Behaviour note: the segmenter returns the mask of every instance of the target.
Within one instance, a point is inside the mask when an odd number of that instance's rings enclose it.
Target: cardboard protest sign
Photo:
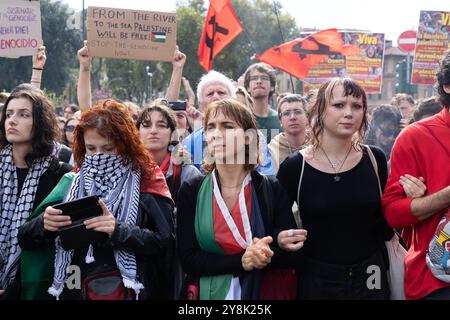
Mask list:
[[[90,56],[121,59],[140,60],[172,61],[176,43],[176,13],[155,12],[136,10],[98,7],[88,7],[88,32],[87,36]]]
[[[40,11],[40,1],[18,0],[1,0],[0,5],[0,57],[17,58],[21,56],[31,56],[37,54],[38,49],[42,44],[41,16]]]
[[[433,85],[435,82],[435,76],[440,62],[449,48],[450,50],[450,12],[438,11],[421,11],[414,58],[412,69],[412,83],[417,84],[424,84]]]

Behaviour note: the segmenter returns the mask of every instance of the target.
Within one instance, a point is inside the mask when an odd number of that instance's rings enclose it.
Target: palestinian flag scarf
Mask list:
[[[265,233],[264,227],[255,191],[252,185],[250,173],[244,180],[238,198],[231,213],[226,206],[220,191],[220,183],[215,169],[210,175],[206,176],[200,187],[196,205],[195,226],[196,237],[201,249],[207,252],[223,255],[230,255],[243,253],[247,247],[251,244],[253,237],[262,238]],[[257,299],[259,295],[259,288],[262,273],[258,270],[239,275],[227,274],[212,276],[204,276],[200,278],[200,300],[236,300]]]

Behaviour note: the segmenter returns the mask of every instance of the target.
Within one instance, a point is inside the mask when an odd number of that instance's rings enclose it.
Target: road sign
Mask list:
[[[409,30],[402,33],[401,34],[398,39],[398,47],[403,51],[409,53],[407,52],[412,52],[415,50],[416,40],[416,35],[417,37],[416,31],[410,30]]]

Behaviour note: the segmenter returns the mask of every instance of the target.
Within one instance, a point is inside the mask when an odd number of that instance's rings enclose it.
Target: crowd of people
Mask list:
[[[77,92],[78,105],[67,105],[59,117],[50,101],[39,87],[46,58],[44,46],[33,59],[33,71],[30,84],[20,84],[8,94],[1,93],[0,144],[0,299],[84,299],[89,300],[168,299],[213,300],[302,299],[387,300],[392,298],[392,279],[388,276],[392,265],[385,243],[398,236],[407,251],[401,289],[407,299],[450,299],[450,284],[436,275],[435,267],[443,269],[444,274],[450,274],[448,242],[450,232],[443,234],[450,212],[450,52],[442,61],[436,78],[436,96],[417,102],[407,94],[396,94],[389,105],[370,106],[364,89],[353,79],[337,78],[324,82],[319,88],[303,95],[276,92],[276,70],[264,63],[254,63],[236,82],[217,71],[210,71],[198,80],[196,94],[182,72],[187,58],[177,47],[174,53],[172,74],[166,96],[141,106],[133,102],[114,99],[92,101],[90,77],[91,59],[86,41],[77,54],[80,64]],[[88,244],[69,249],[64,247],[60,234],[78,222],[56,205],[95,195],[102,214],[81,221],[85,229],[104,236]],[[447,251],[436,257],[428,253],[434,238]],[[178,102],[182,85],[186,94],[185,108],[172,108]]]

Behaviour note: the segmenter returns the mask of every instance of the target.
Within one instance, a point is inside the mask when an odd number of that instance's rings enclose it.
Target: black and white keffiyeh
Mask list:
[[[140,171],[132,170],[131,164],[125,165],[123,160],[119,155],[96,154],[86,156],[81,169],[73,180],[70,188],[66,194],[64,202],[87,196],[96,195],[100,197],[118,222],[135,225],[137,219],[140,190]],[[116,263],[122,276],[124,286],[133,289],[137,295],[144,286],[137,281],[136,255],[131,252],[122,250],[114,250],[114,255]],[[65,251],[61,246],[59,236],[56,240],[55,272],[52,286],[47,291],[58,299],[63,289],[67,274],[67,269],[72,261],[74,250]],[[91,257],[93,248],[90,245],[86,259],[87,264],[92,262]]]
[[[7,144],[0,154],[0,209],[1,213],[0,226],[0,288],[7,288],[14,280],[17,271],[21,250],[18,244],[18,230],[23,224],[32,212],[36,193],[40,178],[49,167],[53,156],[40,158],[34,161],[27,174],[20,195],[18,189],[18,179],[15,165],[13,159],[12,146]]]

